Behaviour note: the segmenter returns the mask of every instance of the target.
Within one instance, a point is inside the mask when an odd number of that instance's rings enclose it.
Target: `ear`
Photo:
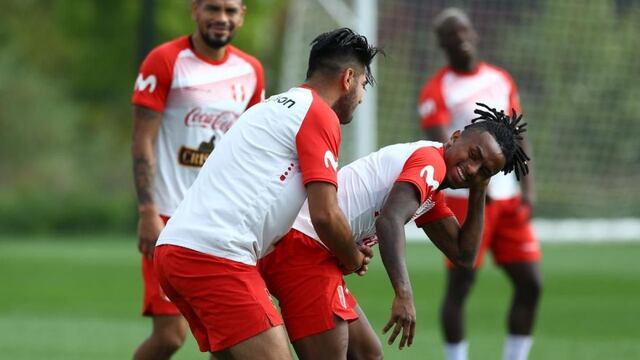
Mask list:
[[[345,91],[346,92],[348,92],[354,84],[355,80],[355,72],[353,68],[348,67],[341,73],[340,80],[341,89]]]
[[[445,145],[445,148],[449,148],[450,147],[459,139],[461,135],[461,131],[460,130],[456,130],[451,136]]]
[[[457,141],[461,136],[462,133],[461,130],[456,130],[451,136],[450,140],[452,143]]]
[[[236,25],[236,28],[240,28],[243,25],[246,12],[246,5],[242,5],[241,9],[240,10],[240,14],[239,19]]]
[[[196,17],[198,5],[196,0],[192,0],[191,3],[191,16],[193,21],[196,21],[197,15]]]

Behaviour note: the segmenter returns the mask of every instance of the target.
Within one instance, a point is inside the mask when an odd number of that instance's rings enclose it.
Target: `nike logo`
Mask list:
[[[419,176],[424,177],[427,184],[428,185],[434,189],[437,189],[440,184],[439,182],[434,179],[435,171],[434,167],[430,165],[426,165],[421,171]]]

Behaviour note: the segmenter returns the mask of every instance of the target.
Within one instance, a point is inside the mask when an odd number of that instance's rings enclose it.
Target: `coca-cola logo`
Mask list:
[[[190,127],[196,127],[216,129],[225,132],[234,124],[238,117],[238,114],[229,111],[225,111],[217,113],[211,113],[204,111],[200,107],[196,107],[188,112],[184,119],[185,126]]]

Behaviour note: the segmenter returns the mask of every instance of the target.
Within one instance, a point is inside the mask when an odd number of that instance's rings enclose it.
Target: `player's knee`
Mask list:
[[[375,341],[367,348],[362,357],[358,357],[357,359],[368,360],[380,360],[384,358],[382,346],[380,342],[381,341]]]
[[[163,329],[163,331],[157,331],[151,336],[155,337],[157,346],[161,349],[163,353],[168,354],[172,354],[182,347],[186,339],[186,331],[179,327],[172,327],[168,329]]]

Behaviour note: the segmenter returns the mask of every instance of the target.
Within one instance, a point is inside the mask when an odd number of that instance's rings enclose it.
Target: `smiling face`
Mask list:
[[[463,132],[457,131],[452,135],[451,139],[447,142],[444,157],[447,168],[447,172],[445,178],[445,184],[451,188],[468,188],[472,184],[484,181],[499,172],[506,165],[506,160],[499,145],[493,136],[489,132],[475,129],[468,129]]]
[[[210,47],[214,49],[219,49],[230,43],[238,28],[242,26],[244,19],[245,9],[242,0],[192,0],[192,17],[197,25],[198,31],[204,42]]]

